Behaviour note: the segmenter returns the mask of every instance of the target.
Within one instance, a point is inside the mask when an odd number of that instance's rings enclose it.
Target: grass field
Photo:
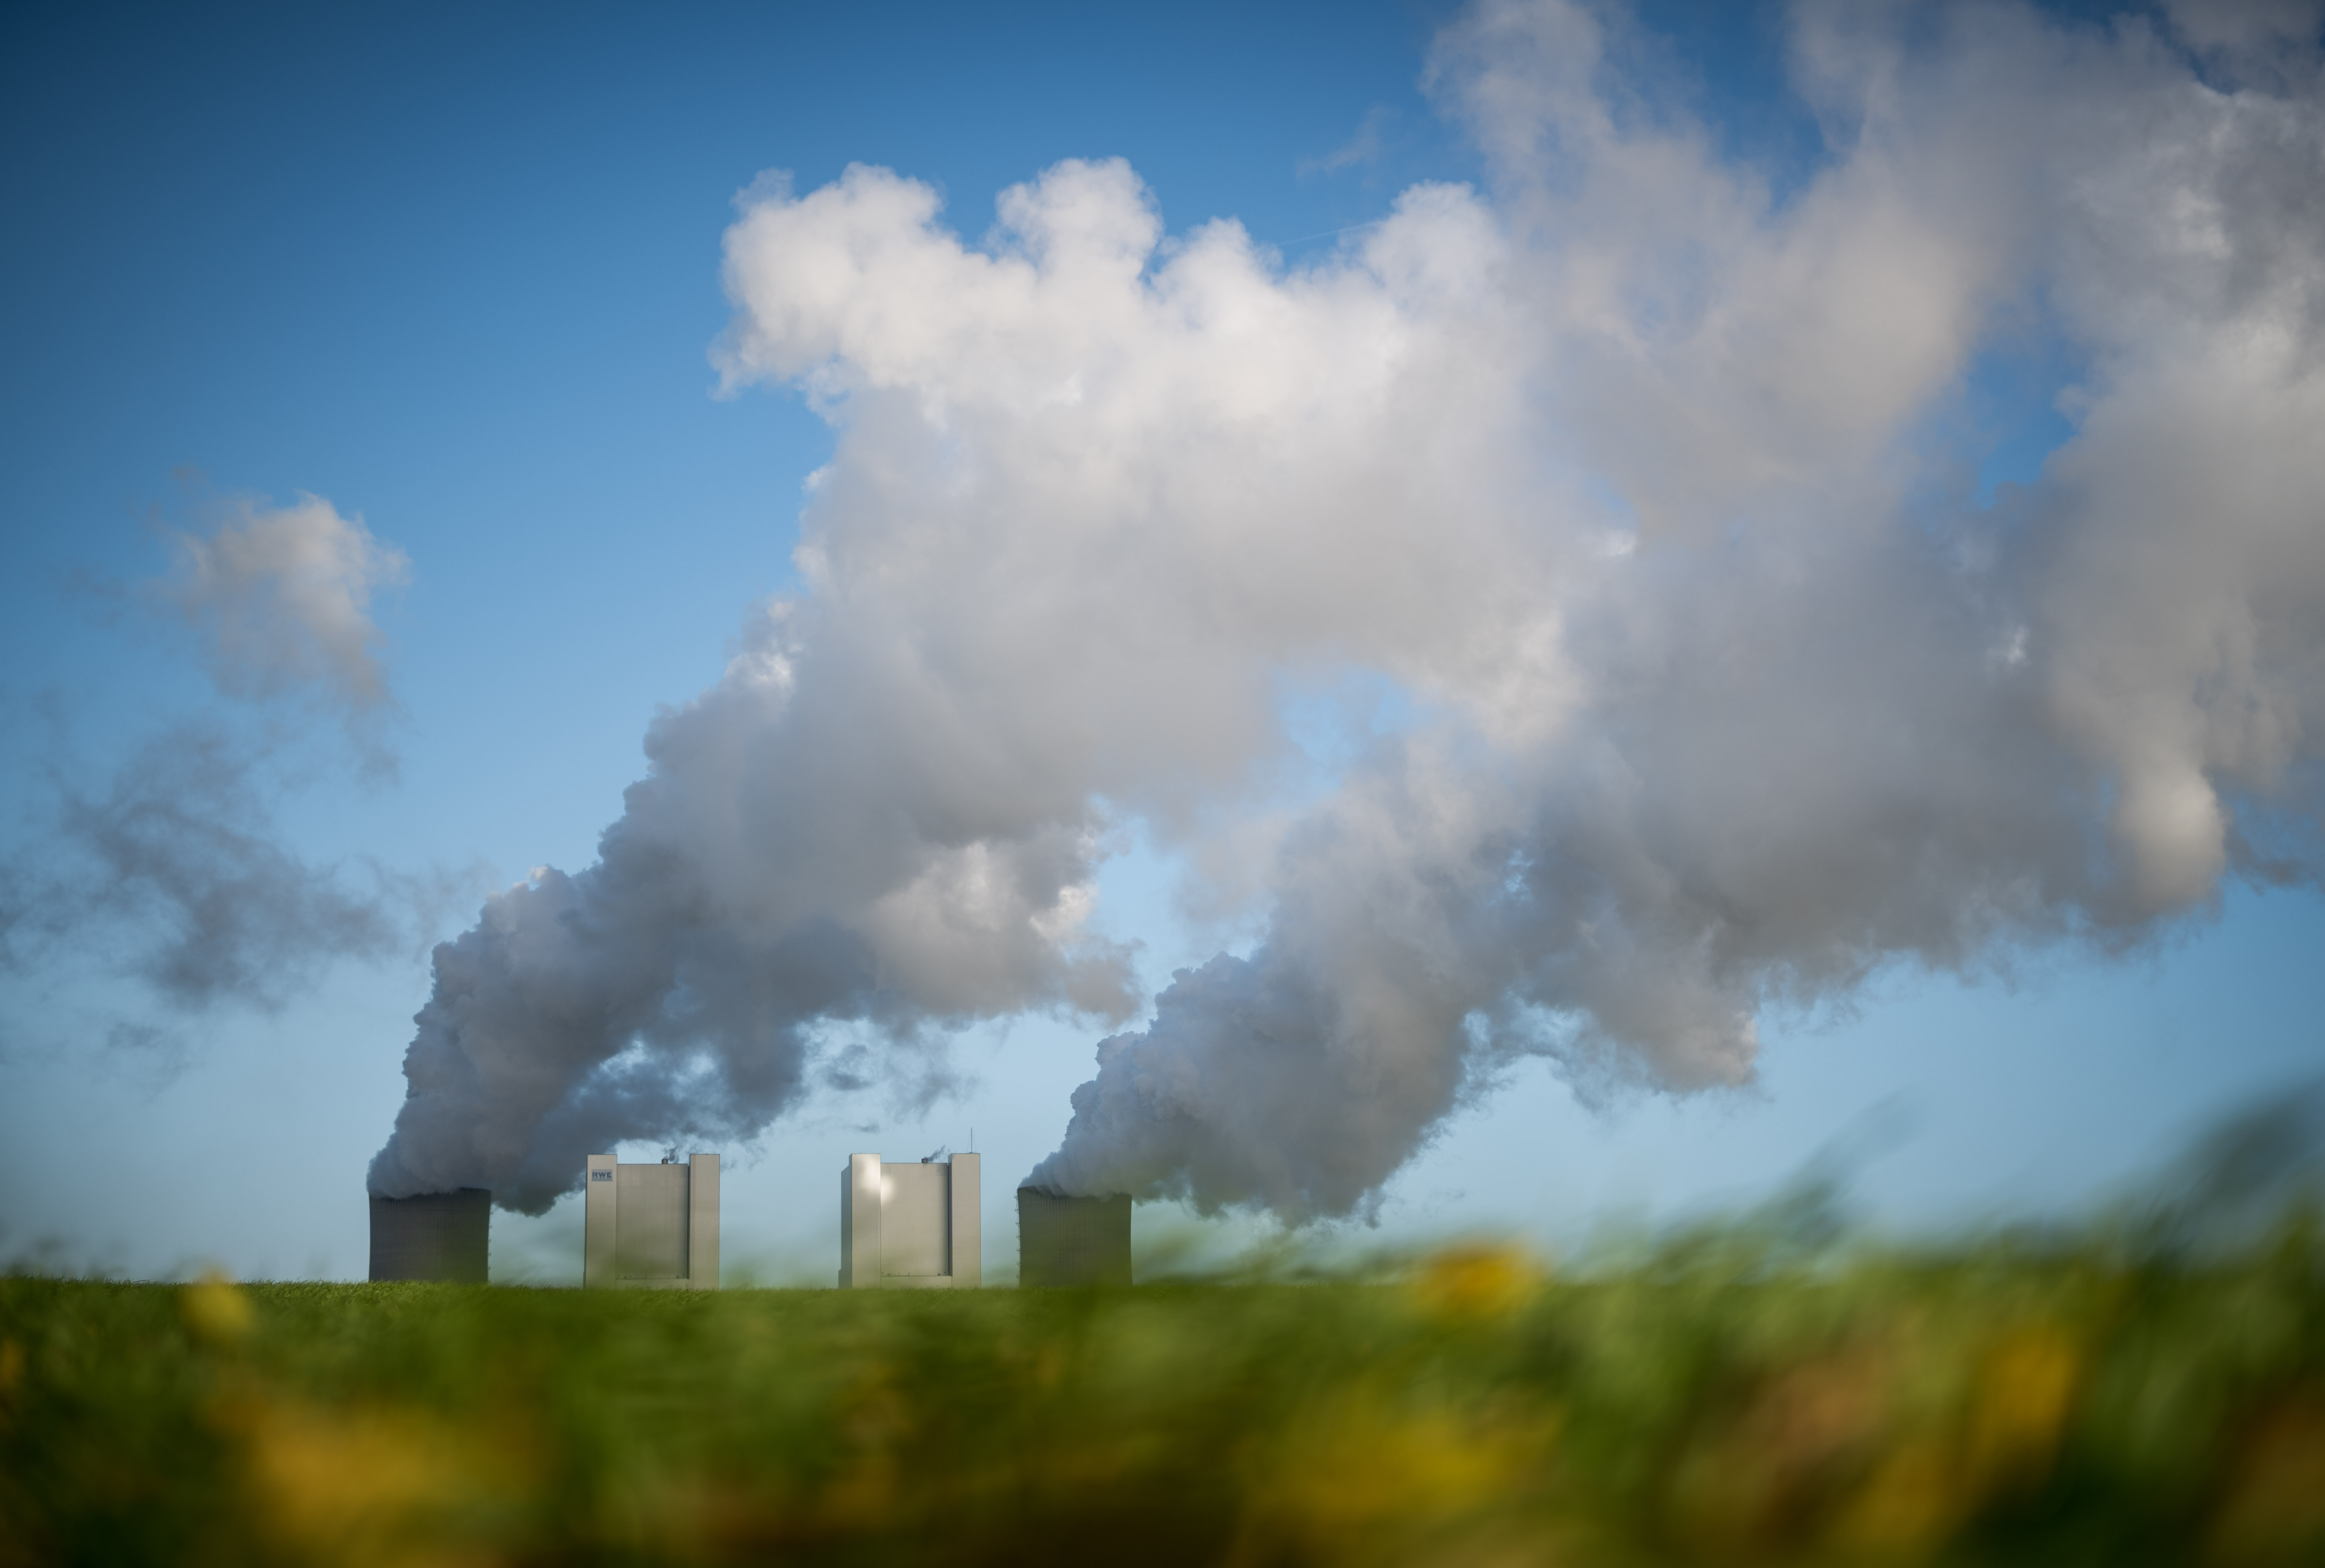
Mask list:
[[[2325,1562],[2325,1245],[2298,1216],[2227,1250],[2194,1251],[2106,1238],[1992,1239],[1931,1253],[1798,1244],[1764,1224],[1693,1231],[1567,1277],[1507,1251],[1456,1249],[1349,1279],[1145,1286],[1116,1293],[572,1292],[430,1285],[159,1285],[0,1278],[0,1562],[381,1564],[680,1562],[1417,1563],[2288,1563]]]

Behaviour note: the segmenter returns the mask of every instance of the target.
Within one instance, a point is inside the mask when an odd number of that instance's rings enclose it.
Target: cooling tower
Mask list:
[[[620,1163],[611,1154],[588,1156],[586,1184],[583,1286],[717,1290],[718,1283],[719,1155],[696,1153],[687,1162]]]
[[[479,1188],[464,1188],[452,1192],[392,1199],[375,1195],[370,1198],[370,1279],[374,1281],[418,1280],[485,1284],[488,1279],[489,1191]]]
[[[971,1288],[981,1285],[980,1158],[965,1152],[941,1161],[890,1162],[874,1154],[854,1154],[841,1174],[841,1263],[838,1282],[840,1288]]]
[[[1132,1282],[1131,1236],[1131,1201],[1128,1196],[1067,1197],[1023,1187],[1017,1191],[1021,1286],[1128,1286]]]

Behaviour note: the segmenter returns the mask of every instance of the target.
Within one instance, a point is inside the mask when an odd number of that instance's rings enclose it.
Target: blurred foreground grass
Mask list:
[[[0,1563],[440,1563],[794,1561],[930,1563],[2312,1563],[2325,1561],[2325,1258],[2316,1225],[2296,1216],[2229,1250],[2144,1249],[2098,1239],[1987,1239],[1937,1252],[1797,1248],[1751,1226],[1699,1231],[1568,1279],[1494,1249],[1451,1250],[1359,1280],[1147,1286],[1122,1292],[597,1294],[440,1285],[158,1285],[0,1278]]]

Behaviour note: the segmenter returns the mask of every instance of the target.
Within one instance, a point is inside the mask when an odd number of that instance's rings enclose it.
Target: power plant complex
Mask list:
[[[981,1161],[974,1152],[903,1162],[858,1152],[840,1172],[839,1288],[976,1288],[982,1285]],[[681,1162],[673,1152],[659,1163],[621,1163],[611,1154],[589,1155],[585,1165],[583,1287],[716,1290],[719,1284],[720,1155],[698,1152]],[[373,1281],[488,1282],[491,1192],[480,1187],[405,1198],[370,1197],[370,1277]],[[1016,1192],[1021,1286],[1127,1286],[1133,1282],[1130,1199],[1126,1196],[1076,1197],[1022,1186]]]

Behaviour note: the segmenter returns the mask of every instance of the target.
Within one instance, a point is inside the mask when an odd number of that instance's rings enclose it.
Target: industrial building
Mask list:
[[[888,1162],[876,1154],[853,1154],[841,1174],[841,1257],[837,1284],[842,1288],[973,1288],[981,1285],[980,1157],[972,1153],[912,1162]]]
[[[481,1188],[464,1188],[454,1192],[394,1199],[371,1195],[369,1278],[373,1281],[429,1281],[486,1284],[491,1192]]]
[[[1027,1186],[1017,1190],[1021,1286],[1127,1286],[1133,1283],[1131,1244],[1131,1199],[1125,1195],[1083,1197],[1057,1195]]]
[[[661,1163],[619,1163],[612,1154],[588,1156],[585,1184],[584,1288],[660,1288],[715,1290],[719,1282],[719,1155],[696,1153],[682,1164],[673,1155]]]

